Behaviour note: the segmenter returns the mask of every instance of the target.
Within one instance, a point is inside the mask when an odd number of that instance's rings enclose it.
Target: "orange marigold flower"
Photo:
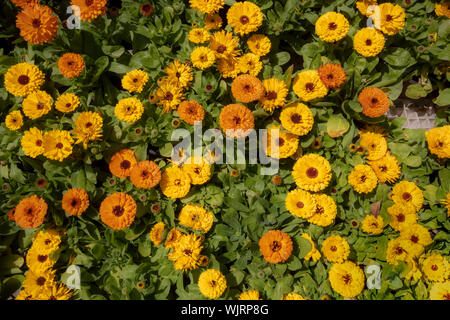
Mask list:
[[[17,206],[15,212],[14,217],[16,222],[20,227],[25,228],[35,228],[40,226],[43,222],[45,218],[47,211],[48,206],[44,199],[40,198],[35,195],[22,199]]]
[[[345,71],[340,64],[327,63],[318,68],[318,72],[319,76],[324,84],[329,88],[339,89],[341,85],[346,82],[346,75]]]
[[[136,210],[136,203],[133,198],[129,195],[125,193],[121,192],[117,192],[105,198],[102,202],[100,206],[100,215],[101,219],[105,224],[114,229],[119,230],[129,227],[135,218]]]
[[[219,116],[220,125],[222,129],[228,136],[233,137],[245,137],[250,133],[250,129],[254,129],[254,117],[251,110],[240,104],[229,104],[223,108]]]
[[[277,230],[273,230],[264,234],[262,238],[260,239],[259,244],[260,251],[263,255],[266,261],[275,264],[275,263],[284,262],[289,258],[292,252],[293,248],[292,240],[288,234],[284,232]]]
[[[194,125],[195,121],[203,121],[205,113],[203,107],[198,103],[199,102],[186,100],[180,103],[177,110],[179,117],[187,123],[193,125]]]
[[[67,191],[64,195],[62,199],[62,207],[65,212],[69,215],[76,215],[78,216],[85,212],[89,206],[89,197],[87,193],[84,189],[72,188]]]
[[[153,6],[151,4],[147,3],[142,5],[141,4],[140,11],[144,16],[148,16],[152,14],[153,10]]]
[[[362,106],[363,110],[363,114],[369,117],[379,117],[385,114],[388,110],[390,105],[390,101],[388,97],[381,89],[374,87],[368,87],[361,91],[358,97],[358,100]]]
[[[8,219],[11,221],[15,221],[15,216],[14,218],[16,208],[13,208],[9,210],[8,215]]]
[[[85,66],[84,61],[81,55],[74,53],[64,53],[59,59],[57,63],[58,64],[58,68],[63,76],[67,78],[72,78],[77,76],[83,71]]]
[[[35,6],[33,5],[39,4],[39,0],[11,0],[12,3],[19,7],[23,9],[26,7],[31,6]]]
[[[133,151],[129,149],[124,149],[115,153],[111,158],[109,166],[110,172],[115,176],[119,178],[125,178],[130,176],[132,167],[137,163]]]
[[[156,186],[160,182],[161,178],[161,172],[159,166],[155,162],[146,160],[145,161],[141,161],[132,167],[130,174],[130,179],[134,186],[147,189]]]
[[[101,15],[104,15],[107,8],[106,6],[107,0],[71,0],[71,5],[74,6],[78,6],[80,11],[80,18],[81,20],[91,22],[93,18],[94,19]]]
[[[20,29],[20,34],[29,44],[43,44],[52,41],[56,36],[59,25],[58,18],[50,7],[46,6],[35,5],[33,6],[25,6],[22,11],[18,13],[16,23],[17,28]]]
[[[265,93],[265,89],[262,83],[259,79],[254,76],[248,74],[244,74],[236,77],[233,82],[231,88],[232,94],[235,99],[242,102],[247,103],[261,99]]]

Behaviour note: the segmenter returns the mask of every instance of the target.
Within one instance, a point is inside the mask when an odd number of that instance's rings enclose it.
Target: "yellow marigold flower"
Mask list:
[[[88,141],[93,141],[98,140],[102,136],[101,132],[103,124],[103,119],[99,112],[93,112],[89,111],[87,112],[83,112],[76,118],[75,123],[75,128],[72,132],[75,134],[76,144],[83,143],[84,149],[87,149],[87,145]]]
[[[154,244],[155,246],[159,246],[161,243],[163,239],[163,235],[165,227],[165,224],[162,222],[157,222],[152,228],[149,235],[150,239]]]
[[[216,299],[220,297],[225,291],[227,287],[226,279],[224,275],[218,270],[213,269],[209,269],[201,273],[198,281],[198,285],[201,293],[206,297],[210,299]]]
[[[450,124],[445,126],[431,129],[425,133],[426,138],[428,146],[430,153],[434,154],[439,158],[450,158]]]
[[[250,291],[242,292],[240,295],[238,299],[239,300],[262,300],[259,295],[259,291],[257,290],[248,290]]]
[[[183,235],[181,231],[176,228],[172,228],[167,235],[166,240],[164,245],[165,247],[165,249],[173,249],[176,244],[176,243],[181,237]]]
[[[181,198],[186,196],[190,189],[191,185],[189,176],[179,167],[174,166],[166,169],[162,175],[160,185],[162,191],[164,195],[170,198]]]
[[[272,125],[267,132],[267,134],[265,137],[265,151],[268,156],[278,159],[287,158],[296,153],[298,146],[298,136],[288,132],[283,132],[280,130],[280,126],[276,126]]]
[[[79,97],[74,94],[70,93],[65,93],[60,96],[59,96],[55,102],[55,107],[58,111],[65,112],[65,113],[74,111],[79,105],[80,103]]]
[[[94,19],[101,15],[104,15],[107,9],[106,4],[107,4],[107,0],[71,0],[70,4],[73,6],[78,6],[80,10],[80,19],[83,21],[88,21],[89,23]]]
[[[191,184],[198,185],[204,184],[210,179],[211,175],[211,167],[209,163],[202,157],[196,157],[192,156],[188,161],[183,164],[182,170],[188,175],[191,180]]]
[[[239,44],[239,39],[233,36],[232,32],[224,31],[226,30],[222,30],[213,33],[210,40],[210,44],[209,48],[214,51],[216,59],[230,59],[235,57],[239,54],[239,50],[237,48]]]
[[[449,18],[450,18],[450,2],[448,1],[444,1],[446,2],[439,3],[435,3],[435,12],[437,16],[445,16]]]
[[[224,6],[225,2],[224,0],[189,0],[190,6],[190,7],[199,11],[203,14],[211,14],[216,12]]]
[[[383,232],[384,223],[383,219],[380,215],[376,216],[372,215],[366,215],[364,219],[361,224],[361,225],[363,232],[369,233],[375,235],[379,234]]]
[[[386,259],[389,264],[394,265],[398,265],[398,261],[402,261],[406,262],[411,258],[409,254],[410,248],[409,242],[406,240],[399,238],[394,238],[396,239],[392,239],[388,242],[388,246],[386,252]]]
[[[301,103],[296,103],[286,107],[281,111],[280,118],[281,123],[283,127],[292,133],[301,136],[305,135],[310,132],[313,126],[314,122],[314,118],[312,113],[310,109],[305,105]]]
[[[191,29],[188,35],[188,39],[189,41],[197,44],[201,44],[206,42],[209,41],[210,37],[209,31],[204,28],[194,28],[192,29]]]
[[[286,197],[285,202],[286,209],[292,214],[298,217],[306,219],[310,217],[315,214],[316,210],[316,204],[315,199],[309,192],[299,189],[294,189],[289,192]]]
[[[369,16],[372,11],[367,9],[370,7],[368,6],[377,5],[377,0],[361,0],[356,2],[356,6],[360,13],[364,15]]]
[[[213,223],[214,217],[213,213],[204,209],[203,207],[189,204],[184,206],[181,211],[178,218],[181,225],[206,233],[211,229]]]
[[[261,70],[262,68],[262,63],[259,56],[252,53],[247,53],[239,58],[238,61],[240,72],[245,73],[249,73],[250,75],[257,76]]]
[[[49,254],[58,249],[61,241],[61,238],[57,231],[53,229],[49,229],[45,231],[39,231],[35,238],[34,239],[32,247],[37,249],[41,254]]]
[[[321,40],[328,42],[335,42],[340,40],[346,36],[349,30],[349,23],[343,14],[334,12],[327,12],[319,17],[315,24],[315,33],[319,36]]]
[[[426,278],[430,281],[443,282],[450,277],[450,264],[447,259],[440,254],[435,253],[427,257],[422,263],[422,270],[424,274],[425,278]]]
[[[199,266],[202,255],[201,257],[200,253],[203,248],[202,244],[203,238],[202,236],[198,236],[193,233],[189,234],[183,235],[175,242],[171,252],[167,255],[169,260],[174,262],[174,268],[177,270],[181,270],[184,272],[195,269]]]
[[[375,173],[380,183],[392,183],[399,179],[401,173],[401,169],[395,156],[394,156],[387,152],[383,157],[378,160],[368,161],[368,163],[371,167]]]
[[[143,105],[139,99],[132,97],[126,98],[120,100],[116,105],[114,111],[115,114],[118,119],[128,123],[133,123],[140,119],[144,111]]]
[[[342,263],[347,259],[350,252],[350,248],[348,243],[345,239],[341,237],[336,235],[332,235],[323,241],[322,246],[322,251],[326,259],[332,262],[338,263]]]
[[[135,92],[141,93],[142,91],[149,79],[147,72],[140,70],[135,70],[128,72],[122,79],[121,84],[122,82],[122,87],[130,93]]]
[[[395,204],[392,206],[387,208],[388,213],[391,217],[390,226],[394,229],[398,231],[405,225],[411,225],[417,223],[417,217],[415,208],[412,204],[408,203],[402,204]]]
[[[5,124],[8,129],[14,131],[20,129],[23,125],[23,117],[20,111],[18,110],[16,110],[11,112],[6,116],[5,120]]]
[[[357,52],[363,56],[368,57],[373,57],[379,54],[383,50],[385,43],[385,38],[381,32],[373,28],[363,28],[355,34],[353,41],[354,48]]]
[[[73,139],[70,135],[70,131],[60,130],[54,130],[45,133],[43,138],[44,156],[52,160],[56,160],[61,162],[65,159],[72,154],[72,144],[74,143]]]
[[[361,133],[361,138],[360,145],[367,150],[367,154],[366,158],[369,160],[378,160],[384,157],[387,151],[387,142],[385,138],[380,134],[375,133],[371,132]]]
[[[441,203],[445,205],[445,207],[447,210],[447,216],[450,216],[450,193],[447,193],[446,199],[443,199],[442,198]]]
[[[351,261],[347,261],[341,264],[333,264],[329,272],[329,280],[333,289],[334,290],[341,295],[346,298],[351,298],[356,296],[360,294],[364,288],[365,282],[365,278],[364,273],[360,267]]]
[[[290,293],[286,295],[283,298],[283,300],[308,300],[310,299],[305,299],[302,295],[295,293]]]
[[[21,144],[22,149],[26,155],[35,158],[40,155],[44,153],[43,139],[44,133],[35,127],[31,127],[28,131],[25,131],[23,137],[22,135]]]
[[[24,7],[22,11],[17,14],[16,27],[20,30],[20,34],[24,40],[33,45],[47,43],[52,41],[56,37],[59,26],[58,17],[49,6],[42,6],[37,4]]]
[[[219,14],[215,13],[213,14],[207,14],[205,20],[205,24],[204,28],[208,30],[219,29],[222,25],[222,20]]]
[[[450,280],[448,280],[442,283],[439,282],[434,284],[431,288],[430,293],[430,300],[450,300]]]
[[[378,181],[374,171],[370,166],[361,164],[355,167],[348,177],[348,182],[353,188],[356,192],[361,193],[368,193],[375,189]]]
[[[26,257],[26,264],[31,271],[37,274],[43,273],[48,270],[51,269],[56,262],[57,261],[53,259],[49,256],[50,255],[45,253],[41,253],[37,247],[32,246],[28,251]]]
[[[316,209],[315,213],[311,217],[306,220],[309,222],[315,224],[319,226],[324,227],[332,224],[337,214],[337,207],[335,202],[332,197],[325,194],[313,194],[316,204]]]
[[[48,290],[55,285],[54,280],[55,275],[55,271],[49,269],[44,272],[36,273],[30,270],[26,273],[24,282],[23,283],[23,288],[33,296],[38,297],[42,293]]]
[[[38,90],[28,95],[23,101],[22,104],[22,108],[25,115],[26,116],[32,119],[36,119],[48,113],[51,109],[53,103],[53,99],[49,94],[44,91]]]
[[[223,78],[235,78],[240,72],[239,59],[235,58],[230,58],[228,59],[221,59],[217,60],[217,68]]]
[[[331,167],[328,161],[323,157],[319,155],[315,154],[308,154],[298,159],[294,165],[292,174],[296,183],[298,187],[302,189],[316,192],[325,189],[328,185],[331,179]]]
[[[85,67],[84,61],[81,55],[74,53],[64,53],[59,59],[57,65],[58,63],[58,68],[63,76],[70,79],[76,77],[81,74]]]
[[[423,194],[421,190],[412,182],[406,181],[401,181],[394,186],[391,194],[391,198],[395,203],[404,204],[411,203],[415,208],[417,212],[421,209],[423,202]]]
[[[45,75],[40,71],[38,67],[29,63],[20,63],[10,67],[6,73],[4,77],[4,82],[6,90],[15,96],[23,97],[28,95],[33,92],[39,89],[44,82]]]
[[[314,262],[320,259],[321,255],[321,253],[317,250],[313,241],[310,235],[303,233],[301,236],[309,241],[311,245],[311,250],[306,254],[307,255],[303,258],[308,261],[312,258],[312,259]]]
[[[54,284],[51,288],[41,294],[40,297],[41,300],[68,300],[72,296],[72,292],[63,284]]]
[[[270,39],[266,36],[262,34],[253,34],[247,41],[247,45],[251,52],[259,56],[264,56],[270,52],[271,48],[271,43]]]
[[[191,68],[187,65],[180,62],[180,61],[176,59],[164,69],[165,74],[166,72],[168,82],[172,83],[171,84],[180,88],[184,88],[188,87],[191,83],[193,79],[193,73]]]
[[[277,107],[281,107],[285,104],[286,98],[288,91],[286,84],[282,81],[275,78],[271,78],[263,80],[263,84],[265,91],[265,93],[260,100],[264,110],[271,112]]]
[[[259,79],[254,76],[248,74],[244,74],[236,77],[233,81],[231,86],[231,90],[233,97],[237,100],[241,102],[248,103],[258,100],[264,95],[264,87],[262,83]]]
[[[164,83],[156,90],[156,95],[158,99],[157,104],[163,107],[162,113],[168,113],[177,108],[177,107],[185,97],[181,88],[170,83]]]
[[[202,70],[209,67],[214,64],[215,60],[215,52],[207,47],[201,46],[196,48],[191,52],[190,58],[194,67],[195,67]]]
[[[429,245],[433,242],[429,232],[426,228],[416,223],[411,225],[403,225],[400,229],[400,239],[408,240],[409,244],[409,253],[410,257],[416,257],[420,256],[423,252],[425,247]]]
[[[227,18],[228,22],[233,28],[235,32],[241,35],[241,36],[255,31],[262,25],[263,15],[259,7],[255,4],[248,1],[242,2],[237,2],[228,10],[227,14]]]
[[[295,78],[293,84],[293,89],[295,93],[298,97],[304,101],[308,101],[319,98],[322,98],[326,96],[328,92],[328,89],[322,81],[319,75],[317,70],[307,70],[299,73]]]
[[[84,189],[72,188],[67,191],[64,195],[62,199],[62,208],[67,214],[72,216],[74,215],[78,216],[82,215],[82,213],[86,211],[89,206],[89,197],[87,193]]]
[[[379,5],[381,13],[380,21],[381,31],[386,34],[391,36],[397,33],[404,28],[405,24],[405,11],[401,6],[397,4],[396,5],[386,2],[388,3],[383,3]]]
[[[407,274],[405,275],[405,279],[409,280],[414,279],[412,280],[417,281],[422,277],[422,273],[418,267],[418,265],[414,260],[410,259],[407,262],[408,270],[409,270]]]

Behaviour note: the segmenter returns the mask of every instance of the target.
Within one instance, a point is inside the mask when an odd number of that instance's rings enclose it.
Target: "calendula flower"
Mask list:
[[[315,154],[308,154],[298,159],[294,165],[292,174],[296,183],[298,187],[302,189],[316,192],[325,189],[328,185],[331,178],[331,167],[329,163],[326,159],[319,155]]]
[[[53,103],[53,99],[49,94],[44,91],[37,90],[31,93],[23,100],[22,104],[22,108],[25,115],[26,116],[32,119],[36,119],[48,113],[51,109]]]
[[[71,0],[70,4],[79,8],[80,12],[80,16],[79,18],[83,21],[88,21],[89,23],[94,19],[101,15],[104,15],[107,9],[106,4],[108,0]]]
[[[69,215],[75,215],[79,216],[86,211],[89,206],[89,197],[86,190],[78,188],[72,188],[67,191],[64,195],[62,199],[62,207],[65,212]]]
[[[206,28],[194,28],[192,29],[191,29],[188,35],[188,37],[189,41],[197,44],[201,44],[206,42],[209,41],[209,40],[211,36]]]
[[[26,6],[17,14],[16,27],[20,30],[20,34],[24,39],[24,40],[33,45],[51,42],[56,36],[59,25],[58,18],[51,8],[47,6],[42,6],[38,4],[34,5]]]
[[[133,198],[129,195],[123,192],[117,192],[110,195],[103,200],[100,206],[100,210],[99,210],[101,221],[111,228],[117,230],[121,230],[125,228],[129,227],[135,218],[137,208],[136,203]]]
[[[337,235],[332,235],[323,241],[322,246],[322,251],[326,259],[332,262],[338,263],[342,263],[346,260],[350,252],[350,248],[348,242],[343,238]]]
[[[45,231],[39,231],[37,235],[35,237],[33,241],[33,247],[37,249],[41,254],[49,254],[53,252],[59,248],[59,245],[61,241],[61,238],[57,231],[53,229],[49,229]]]
[[[191,125],[193,125],[198,121],[203,121],[205,113],[203,107],[198,103],[199,102],[186,100],[180,103],[177,110],[179,117],[187,123]]]
[[[223,78],[235,78],[240,72],[239,59],[231,57],[232,58],[224,59],[218,59],[217,62],[217,68]]]
[[[8,211],[8,215],[7,215],[9,220],[15,222],[15,216],[14,218],[15,212],[16,207],[15,209],[15,207],[13,208]]]
[[[395,5],[391,3],[387,2],[388,3],[383,3],[379,5],[380,13],[381,13],[380,20],[381,31],[386,34],[391,36],[397,33],[404,28],[405,24],[405,11],[401,6],[397,4]]]
[[[318,72],[319,76],[322,81],[328,88],[339,89],[346,81],[346,75],[345,71],[340,64],[327,63],[318,68]]]
[[[20,227],[25,228],[36,228],[40,226],[43,222],[45,218],[47,211],[48,206],[44,199],[40,198],[36,195],[32,195],[34,196],[27,197],[21,200],[16,207],[14,217],[16,222]]]
[[[55,108],[59,111],[66,113],[74,111],[79,105],[80,103],[79,97],[74,94],[70,93],[65,93],[60,96],[59,96],[55,102]]]
[[[318,260],[319,260],[321,256],[320,252],[316,249],[315,245],[310,235],[303,233],[301,236],[309,241],[311,245],[311,248],[309,252],[305,255],[304,259],[308,262],[311,258],[314,262]]]
[[[372,161],[368,161],[369,164],[374,171],[380,183],[386,183],[384,182],[393,183],[399,178],[401,171],[396,158],[388,152],[383,157],[378,160]]]
[[[156,185],[160,182],[161,178],[161,172],[159,167],[154,161],[144,160],[146,161],[141,161],[137,163],[131,168],[130,175],[130,180],[135,187],[147,189],[157,186]]]
[[[152,5],[148,3],[141,5],[140,10],[141,13],[145,16],[150,16],[153,12],[154,9]]]
[[[214,51],[216,59],[228,59],[236,57],[239,53],[239,50],[237,48],[239,44],[239,40],[237,37],[233,37],[233,33],[223,30],[213,33],[210,40],[210,44],[209,48]]]
[[[181,235],[179,239],[175,243],[171,251],[168,255],[169,260],[174,262],[174,268],[177,270],[181,270],[184,272],[195,269],[199,266],[201,257],[202,258],[201,254],[203,237],[192,233],[191,234]]]
[[[285,205],[287,210],[292,214],[298,217],[303,218],[308,218],[315,214],[316,210],[316,204],[315,199],[309,192],[299,189],[294,189],[289,192],[285,200]]]
[[[165,244],[164,243],[166,249],[170,249],[174,248],[174,247],[183,234],[176,228],[172,228],[167,235],[166,239]]]
[[[8,129],[14,131],[20,129],[23,125],[23,117],[20,111],[18,110],[17,110],[10,112],[5,118],[5,124]]]
[[[329,280],[332,287],[335,291],[341,295],[346,298],[351,298],[356,296],[360,294],[363,289],[365,284],[365,280],[364,273],[361,268],[354,263],[350,261],[345,262],[340,264],[333,264],[329,272]]]
[[[276,126],[272,125],[267,132],[265,139],[265,151],[268,156],[279,159],[287,158],[294,154],[297,150],[298,146],[298,136],[294,134],[287,132],[283,132],[280,130],[280,126]]]
[[[201,293],[206,297],[210,299],[216,299],[220,297],[225,291],[227,287],[226,277],[218,270],[212,269],[208,269],[200,274],[198,282],[198,286]]]
[[[205,24],[204,28],[208,30],[219,29],[222,25],[222,20],[219,14],[215,13],[213,14],[207,14],[205,20]]]
[[[443,282],[450,277],[450,264],[447,259],[440,254],[434,253],[426,258],[422,263],[422,270],[424,274],[425,278],[426,278],[430,281]]]
[[[37,247],[32,246],[28,251],[26,257],[26,264],[31,271],[37,274],[43,273],[49,269],[51,269],[56,262],[57,261],[53,259],[47,254],[40,253]]]
[[[337,207],[335,202],[332,197],[325,194],[311,194],[315,200],[316,204],[316,209],[313,215],[306,220],[309,222],[315,224],[319,226],[324,227],[332,224],[337,214]]]
[[[6,90],[15,96],[23,97],[28,95],[33,92],[39,89],[44,82],[45,75],[40,71],[38,67],[29,63],[20,63],[10,67],[7,71],[4,77],[4,82]]]
[[[181,88],[170,83],[166,83],[157,88],[156,95],[158,99],[157,104],[163,107],[163,113],[168,113],[177,108],[177,107],[184,97],[184,95]]]
[[[236,77],[233,81],[231,86],[231,90],[233,97],[237,100],[241,102],[247,103],[255,101],[261,99],[264,94],[264,87],[260,80],[254,76],[248,74],[244,74]]]
[[[133,123],[140,119],[144,111],[144,108],[142,103],[139,99],[132,97],[126,98],[120,100],[116,105],[114,111],[115,114],[118,119],[128,123]]]
[[[328,42],[335,42],[340,40],[346,36],[349,30],[349,23],[343,14],[334,12],[327,12],[319,17],[315,24],[315,33],[319,36],[321,40]]]
[[[387,249],[386,252],[386,260],[389,264],[394,265],[398,265],[398,261],[402,261],[407,262],[411,257],[409,256],[410,246],[407,240],[406,240],[399,238],[394,238],[396,239],[391,239],[388,243]]]
[[[162,191],[164,195],[170,198],[182,198],[187,195],[190,189],[191,185],[191,181],[188,175],[180,168],[176,166],[173,166],[166,169],[162,175],[160,185]]]
[[[448,18],[450,18],[450,2],[448,1],[444,1],[446,2],[439,3],[435,3],[435,12],[438,17],[441,16],[445,16]]]
[[[262,68],[262,63],[259,56],[252,53],[247,53],[239,58],[238,61],[240,72],[245,73],[249,73],[250,75],[257,76],[261,70]]]
[[[210,179],[211,175],[211,167],[209,163],[202,157],[196,157],[192,156],[183,165],[182,169],[189,177],[191,181],[191,184],[198,185],[204,184]]]
[[[364,219],[361,224],[363,232],[364,232],[376,235],[382,233],[384,225],[384,223],[383,219],[380,215],[376,216],[372,215],[366,215]]]
[[[425,247],[429,245],[433,242],[429,232],[426,228],[416,223],[417,224],[405,225],[400,226],[400,239],[408,240],[409,244],[409,253],[411,257],[416,257],[420,256],[423,252]]]
[[[264,109],[265,110],[271,112],[276,108],[284,105],[288,91],[286,84],[282,81],[275,78],[272,78],[263,80],[264,92],[265,92],[260,99],[260,101]]]
[[[165,227],[165,224],[162,222],[157,222],[152,228],[149,235],[150,239],[154,244],[155,246],[159,246],[162,243],[163,239],[163,235]]]
[[[178,217],[180,225],[182,225],[190,228],[196,230],[206,233],[211,229],[213,223],[214,217],[213,213],[204,209],[203,207],[189,204],[184,206],[180,213]]]
[[[259,291],[257,290],[248,290],[250,291],[243,292],[240,294],[238,300],[261,300],[259,295]]]
[[[147,72],[140,70],[135,70],[128,72],[122,79],[121,84],[122,82],[122,87],[130,93],[135,92],[141,93],[142,91],[149,79]]]
[[[214,64],[215,60],[215,52],[207,47],[201,46],[196,48],[191,52],[190,58],[194,67],[195,67],[202,70],[209,67]]]
[[[430,300],[450,300],[450,280],[448,280],[442,283],[436,283],[431,287],[430,294]]]
[[[363,28],[355,34],[353,41],[354,48],[357,52],[363,56],[368,57],[373,57],[379,54],[383,50],[385,43],[385,38],[381,32],[373,28]]]
[[[301,136],[305,135],[310,132],[312,128],[314,123],[314,119],[313,115],[311,111],[305,104],[300,103],[296,103],[286,107],[281,111],[280,118],[281,123],[284,128],[294,134]]]
[[[83,143],[84,149],[87,149],[87,145],[88,141],[100,140],[103,123],[102,117],[98,111],[94,112],[89,111],[87,112],[83,112],[76,118],[75,123],[75,128],[73,131],[75,135],[76,144]]]
[[[361,193],[368,193],[372,191],[377,185],[378,180],[375,173],[371,167],[367,165],[360,164],[355,167],[348,177],[348,183],[353,187],[356,192]]]
[[[74,53],[64,53],[58,60],[58,68],[63,76],[67,78],[73,78],[79,76],[84,69],[85,66],[84,61],[81,55]]]
[[[435,128],[428,130],[425,134],[428,146],[430,153],[434,154],[439,158],[450,158],[450,125],[446,125],[446,126]]]
[[[271,47],[271,43],[270,39],[266,36],[262,34],[255,34],[250,37],[249,37],[247,41],[247,45],[251,52],[259,56],[264,56],[270,52]]]
[[[391,195],[391,199],[396,203],[401,204],[405,204],[409,203],[413,205],[418,212],[421,208],[423,203],[423,194],[421,190],[417,186],[417,185],[412,182],[406,181],[401,181],[394,186]]]
[[[387,142],[385,138],[380,134],[375,133],[371,132],[361,133],[360,135],[361,137],[360,146],[364,148],[367,152],[366,159],[373,161],[382,159],[386,155],[387,149]]]
[[[227,19],[228,23],[232,26],[235,32],[241,35],[241,36],[255,31],[262,25],[263,15],[259,7],[253,3],[247,1],[242,2],[237,2],[228,9],[227,15]]]
[[[41,293],[40,298],[40,299],[45,300],[69,300],[72,296],[72,292],[63,284],[55,284],[55,283],[48,289]]]
[[[43,137],[44,156],[52,160],[62,161],[72,154],[72,144],[74,143],[73,139],[70,135],[70,131],[60,130],[54,130],[45,133]]]
[[[363,114],[371,118],[383,116],[388,110],[390,106],[390,102],[389,98],[381,89],[374,87],[369,87],[362,90],[358,96],[358,100],[363,108]]]
[[[114,154],[111,158],[109,165],[110,172],[115,176],[120,178],[124,178],[128,177],[131,173],[131,169],[137,162],[133,151],[129,149],[122,149]]]
[[[199,11],[203,14],[211,14],[216,12],[224,6],[225,2],[224,0],[189,0],[190,6],[190,7]]]
[[[54,270],[49,269],[44,272],[36,273],[30,270],[27,271],[23,285],[24,290],[30,293],[33,297],[37,298],[43,293],[51,289],[55,284],[54,280],[55,274]]]
[[[259,243],[259,247],[260,251],[264,257],[264,259],[270,263],[277,264],[275,263],[285,262],[290,256],[292,252],[293,248],[292,240],[288,234],[284,232],[277,230],[272,230],[267,232],[260,238]]]
[[[361,0],[356,2],[356,6],[360,13],[367,16],[371,16],[369,15],[373,12],[372,10],[368,10],[370,6],[374,6],[377,5],[377,0]]]
[[[229,104],[223,108],[219,116],[219,122],[222,129],[228,136],[233,137],[245,137],[250,133],[250,129],[254,129],[254,118],[251,110],[240,104]]]
[[[164,69],[165,74],[166,72],[168,82],[175,86],[180,88],[184,88],[188,87],[191,83],[193,79],[193,73],[191,68],[187,65],[180,62],[180,61],[176,59]]]
[[[308,300],[310,299],[305,299],[302,295],[295,293],[290,293],[286,295],[283,298],[283,300]]]
[[[24,9],[25,7],[32,6],[39,4],[39,1],[37,0],[11,0],[12,3],[21,8]]]
[[[390,226],[394,229],[398,231],[402,228],[407,225],[414,225],[417,221],[417,217],[415,208],[412,204],[408,203],[402,204],[395,204],[392,206],[387,208],[387,211],[391,218]]]
[[[318,70],[307,70],[299,73],[295,78],[293,84],[293,89],[297,96],[304,101],[308,101],[319,98],[325,97],[328,93],[328,89],[322,81],[317,71]]]

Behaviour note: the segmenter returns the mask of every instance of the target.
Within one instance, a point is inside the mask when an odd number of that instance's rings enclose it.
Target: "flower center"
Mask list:
[[[273,91],[269,91],[268,93],[267,91],[266,98],[269,100],[273,100],[277,98],[277,93]]]
[[[241,123],[241,119],[239,117],[235,116],[233,119],[233,120],[237,126],[238,125]]]
[[[44,277],[39,277],[36,281],[37,285],[42,286],[45,284],[46,280]]]
[[[38,146],[42,146],[42,142],[43,144],[42,140],[36,140],[36,145]]]
[[[78,202],[77,199],[73,199],[71,202],[71,206],[74,207],[76,206]]]
[[[24,85],[28,84],[30,80],[30,78],[26,75],[22,75],[20,76],[19,76],[18,80],[19,84]]]
[[[179,179],[175,179],[174,181],[174,185],[179,186],[181,185],[181,180]]]
[[[296,124],[299,124],[302,120],[302,116],[296,113],[295,112],[292,116],[291,114],[291,121]]]
[[[306,174],[309,178],[313,179],[317,177],[318,175],[318,170],[316,168],[312,167],[311,167],[307,169]]]
[[[270,246],[271,250],[274,252],[276,252],[280,250],[281,248],[281,244],[277,241],[273,241],[271,245]]]
[[[63,144],[60,142],[56,144],[56,148],[61,149],[63,148]]]
[[[363,175],[362,177],[361,175],[361,182],[365,182],[367,178],[365,178],[367,177]]]
[[[371,39],[367,39],[365,42],[367,46],[371,46],[372,44],[372,40]]]
[[[173,100],[173,94],[171,92],[167,92],[164,97],[164,99],[169,101]]]
[[[296,206],[301,209],[304,207],[304,203],[302,202],[297,202]]]
[[[282,138],[278,138],[277,145],[281,147],[282,146],[284,145],[284,139]]]
[[[328,29],[331,30],[336,30],[337,28],[337,24],[333,22],[329,23]]]
[[[305,87],[308,92],[310,92],[314,90],[314,84],[310,82],[306,84]]]
[[[130,168],[131,164],[130,161],[126,160],[125,160],[121,162],[120,166],[122,169],[126,169]]]
[[[40,19],[36,19],[38,18],[32,20],[32,26],[35,28],[39,28],[41,24]]]
[[[94,0],[85,0],[86,7],[87,6],[91,6],[93,4]]]
[[[244,15],[240,17],[240,22],[243,24],[247,24],[249,22],[249,18],[246,16]]]
[[[37,259],[38,259],[39,262],[44,263],[47,259],[48,256],[46,255],[38,255]]]
[[[386,17],[386,21],[390,21],[394,19],[393,18],[391,15],[387,15]]]
[[[418,243],[419,239],[416,235],[412,235],[414,236],[411,236],[411,241],[414,243]]]
[[[332,246],[331,245],[330,250],[334,252],[337,251],[337,247],[336,246]]]
[[[226,51],[226,46],[222,45],[219,45],[218,49],[217,47],[217,52],[221,54]]]
[[[86,124],[86,128],[88,128],[92,126],[92,123],[91,122],[87,122]]]
[[[139,79],[135,78],[133,80],[134,83],[138,82],[138,80]]]
[[[41,102],[40,101],[37,105],[37,109],[40,110],[42,110],[44,108],[44,104]]]
[[[149,173],[147,170],[143,170],[141,173],[141,176],[144,178],[148,177]]]
[[[397,220],[400,222],[404,222],[405,220],[405,215],[404,214],[400,214],[397,216]]]
[[[121,206],[118,205],[113,208],[113,214],[118,217],[122,216],[124,212],[124,208]]]
[[[405,192],[404,194],[403,192],[402,198],[406,201],[410,201],[412,198],[411,194],[407,192]]]
[[[343,280],[345,284],[349,284],[350,283],[352,279],[350,274],[347,274],[343,276]]]

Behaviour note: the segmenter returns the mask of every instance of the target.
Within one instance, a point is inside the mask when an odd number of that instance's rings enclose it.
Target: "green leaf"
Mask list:
[[[418,156],[408,156],[404,161],[405,164],[411,167],[419,167],[422,163],[422,157]]]
[[[445,90],[440,91],[439,95],[436,100],[436,104],[440,106],[446,106],[450,105],[450,88],[443,89]]]
[[[336,116],[334,115],[328,119],[327,124],[327,132],[330,137],[335,138],[341,136],[347,132],[350,126],[349,122],[341,115]]]
[[[427,93],[423,87],[419,84],[412,84],[407,87],[405,94],[408,98],[415,99],[417,99],[422,98],[427,96]]]
[[[299,253],[298,257],[300,258],[304,258],[309,252],[312,248],[311,243],[306,239],[300,236],[296,238],[296,242],[298,243],[299,249]]]

